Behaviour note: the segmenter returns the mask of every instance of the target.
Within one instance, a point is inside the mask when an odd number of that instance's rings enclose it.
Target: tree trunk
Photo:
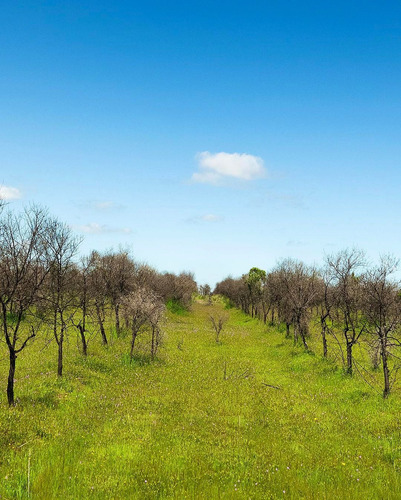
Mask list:
[[[81,340],[82,346],[82,351],[84,356],[87,356],[87,341],[85,335],[85,330],[83,326],[81,325],[78,326],[80,333]]]
[[[269,311],[263,313],[263,321],[266,326],[267,320],[268,312]]]
[[[79,329],[80,331],[82,346],[83,355],[87,357],[87,340],[85,335],[86,331],[86,326],[87,308],[86,293],[85,293],[82,310],[82,324]]]
[[[306,350],[309,351],[309,349],[308,345],[306,341],[306,336],[304,330],[303,331],[302,327],[300,331],[303,344]]]
[[[7,394],[8,402],[9,406],[13,406],[15,404],[14,397],[14,383],[16,364],[16,359],[17,357],[14,349],[9,349],[9,358],[10,362],[9,367],[9,371],[7,389]]]
[[[107,338],[104,327],[103,321],[102,319],[99,305],[96,302],[96,310],[98,322],[100,329],[103,344],[106,345],[108,344]]]
[[[132,334],[131,348],[130,353],[130,363],[132,362],[133,356],[134,347],[137,334],[138,333],[134,332]]]
[[[304,326],[306,325],[300,324],[299,325],[299,332],[304,346],[307,351],[309,351],[309,348],[306,339],[307,333],[308,335],[307,327]]]
[[[290,325],[292,325],[288,322],[286,322],[286,338],[290,338]]]
[[[352,342],[350,342],[348,341],[346,346],[347,356],[347,371],[346,369],[347,374],[352,375],[353,371],[353,367],[352,350],[352,346],[353,346]]]
[[[389,395],[390,391],[390,376],[388,364],[387,349],[386,340],[384,336],[381,339],[381,353],[383,370],[384,380],[384,384],[383,397],[385,398]]]
[[[62,332],[61,334],[58,341],[58,368],[57,375],[60,377],[62,377],[63,367],[63,347],[64,335]]]
[[[116,333],[118,337],[120,334],[121,329],[120,324],[119,309],[119,305],[118,303],[115,307],[115,315]]]
[[[323,321],[322,324],[322,328],[321,333],[322,337],[323,349],[323,354],[324,358],[327,358],[328,350],[327,345],[326,330],[326,326]]]

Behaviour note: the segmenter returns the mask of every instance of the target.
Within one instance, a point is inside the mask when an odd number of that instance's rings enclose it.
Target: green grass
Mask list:
[[[188,310],[178,301],[173,299],[171,299],[167,301],[166,306],[167,310],[170,312],[174,314],[183,315],[187,314]]]
[[[99,338],[91,341],[87,360],[78,352],[76,337],[71,335],[66,348],[65,377],[60,382],[56,376],[56,346],[38,340],[20,355],[17,362],[16,387],[17,407],[8,409],[4,392],[0,404],[0,498],[28,498],[28,471],[30,497],[43,499],[112,498],[200,498],[384,499],[401,497],[401,397],[398,389],[384,402],[378,389],[373,389],[359,377],[346,377],[334,360],[321,360],[319,338],[310,340],[315,355],[308,353],[285,338],[285,333],[252,319],[232,308],[219,345],[207,319],[209,314],[227,314],[223,304],[198,301],[185,315],[169,313],[165,329],[165,342],[156,361],[149,358],[146,333],[138,338],[138,349],[132,364],[128,361],[129,337],[113,338],[110,347],[101,347]],[[0,363],[0,382],[5,390],[7,372],[7,353],[3,347]]]

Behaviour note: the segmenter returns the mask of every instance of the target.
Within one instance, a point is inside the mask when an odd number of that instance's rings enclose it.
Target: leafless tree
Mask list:
[[[160,298],[154,296],[155,300],[155,306],[152,310],[149,316],[149,324],[151,332],[151,357],[155,358],[162,341],[163,336],[162,335],[161,323],[164,318],[165,306]]]
[[[285,307],[285,311],[288,333],[288,323],[291,317],[294,324],[294,340],[295,342],[301,337],[305,349],[310,350],[307,342],[307,338],[309,334],[309,324],[311,308],[315,305],[318,293],[318,283],[319,277],[315,268],[306,265],[302,262],[289,259],[285,259],[277,268],[279,278],[281,282],[282,298]]]
[[[51,319],[54,337],[58,346],[58,364],[57,373],[60,378],[63,373],[63,349],[68,327],[72,324],[73,307],[76,297],[74,287],[74,283],[77,271],[74,259],[80,243],[80,239],[75,236],[69,226],[53,218],[49,226],[48,235],[48,254],[50,270],[47,281],[47,285],[44,298],[47,304]]]
[[[333,313],[334,324],[335,328],[331,332],[340,347],[343,361],[346,366],[346,372],[351,376],[353,372],[353,346],[358,343],[359,339],[366,329],[366,320],[364,316],[361,312],[363,296],[362,282],[363,276],[359,272],[365,265],[365,257],[363,252],[357,249],[346,249],[333,256],[329,256],[325,259],[329,275],[334,287],[335,301],[335,314]],[[341,344],[335,330],[339,331],[345,343],[346,353],[346,362],[342,351]]]
[[[199,294],[204,297],[210,297],[211,293],[211,288],[209,284],[199,285]]]
[[[318,306],[317,308],[319,317],[323,351],[323,357],[327,358],[328,354],[328,343],[327,339],[332,331],[332,312],[335,305],[335,299],[334,288],[332,285],[332,274],[329,269],[325,268],[320,271],[320,278],[317,283],[318,297],[317,296]]]
[[[14,382],[17,356],[36,335],[38,327],[37,315],[33,306],[37,298],[37,294],[49,270],[47,259],[48,216],[45,210],[37,207],[31,207],[20,214],[15,215],[10,212],[0,219],[0,290],[1,324],[5,341],[9,351],[9,371],[7,387],[7,395],[9,406],[14,405]]]
[[[279,272],[275,270],[266,275],[265,272],[256,268],[252,268],[248,274],[236,279],[229,277],[217,284],[213,293],[221,295],[229,299],[231,304],[241,309],[246,314],[252,314],[252,309],[266,324],[269,311],[271,314],[271,322],[274,323],[275,312],[279,312],[281,318],[289,316],[286,312],[284,301],[284,292],[282,288],[282,282],[280,278]],[[288,325],[292,324],[292,316],[289,320]]]
[[[145,287],[138,287],[128,295],[122,298],[121,305],[131,330],[131,337],[130,360],[132,361],[136,338],[142,329],[146,326],[150,325],[152,329],[152,339],[154,343],[156,338],[158,324],[162,316],[164,309],[164,305],[161,299],[151,290]],[[155,353],[155,343],[152,345],[152,353]]]
[[[285,283],[281,279],[280,273],[277,273],[278,282],[276,283],[278,295],[277,307],[278,317],[280,323],[284,323],[286,327],[286,338],[290,338],[291,334],[290,333],[291,326],[295,327],[294,326],[294,314],[292,305],[288,294],[286,291]],[[298,339],[297,332],[296,328],[294,328],[294,343],[296,343]]]
[[[372,337],[376,339],[379,349],[383,370],[384,386],[383,395],[385,399],[391,391],[391,382],[390,377],[391,373],[389,359],[392,356],[396,357],[393,353],[394,346],[401,346],[400,339],[395,335],[401,323],[401,308],[400,285],[393,277],[394,273],[397,269],[398,265],[398,261],[392,257],[388,256],[382,258],[379,266],[368,270],[364,278],[364,290],[363,311],[368,321],[367,326],[367,330]]]
[[[282,298],[281,282],[279,274],[277,271],[273,270],[267,274],[264,287],[263,294],[263,300],[266,304],[264,311],[264,322],[267,323],[267,316],[270,310],[270,321],[273,326],[275,319],[275,314],[279,312],[280,306],[280,302]]]
[[[118,337],[121,333],[120,314],[120,310],[121,300],[131,292],[135,284],[135,278],[137,267],[134,261],[130,256],[128,251],[121,250],[117,253],[111,252],[102,255],[102,268],[104,272],[104,277],[106,288],[106,293],[114,310],[116,333]]]
[[[192,295],[197,292],[197,286],[192,273],[187,272],[183,272],[178,275],[171,273],[167,273],[159,274],[155,280],[154,285],[154,290],[166,303],[170,302],[178,304],[187,310],[192,302]]]
[[[152,290],[156,290],[156,284],[158,279],[158,275],[157,271],[147,264],[145,263],[139,263],[136,267],[135,277],[134,281],[135,283],[135,287],[139,286],[141,287],[145,287]]]
[[[90,276],[92,265],[91,257],[82,257],[75,271],[74,281],[73,283],[75,299],[73,305],[75,310],[71,316],[71,320],[73,324],[78,331],[81,343],[83,356],[87,356],[88,344],[88,321],[92,315],[92,307],[90,283]]]
[[[229,319],[229,315],[227,314],[221,314],[217,315],[209,315],[209,319],[212,326],[214,330],[216,343],[220,343],[220,335],[222,331],[224,326],[227,322]]]
[[[250,300],[249,291],[248,287],[246,283],[246,274],[240,278],[236,278],[228,277],[221,282],[217,283],[213,293],[218,294],[224,296],[229,300],[231,304],[239,308],[246,314],[250,314]]]
[[[106,275],[107,271],[105,268],[104,263],[101,255],[98,252],[94,251],[90,254],[89,260],[88,279],[88,284],[89,294],[94,304],[95,317],[99,327],[102,339],[102,344],[107,345],[108,343],[107,337],[105,329],[106,309],[107,281]]]

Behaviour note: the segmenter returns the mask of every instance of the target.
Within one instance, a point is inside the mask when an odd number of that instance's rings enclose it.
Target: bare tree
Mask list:
[[[120,314],[120,310],[121,300],[132,291],[135,283],[135,278],[137,267],[135,263],[127,251],[121,250],[118,253],[108,252],[101,257],[102,261],[102,268],[104,272],[103,279],[104,277],[106,288],[106,293],[114,310],[116,333],[118,337],[121,333]]]
[[[167,273],[159,274],[155,280],[154,287],[155,292],[167,303],[177,304],[185,309],[189,309],[192,302],[192,295],[197,292],[197,286],[192,273],[187,272],[183,272],[178,275],[171,273]]]
[[[5,341],[9,351],[9,371],[7,387],[7,395],[9,406],[14,405],[14,382],[17,356],[36,335],[38,328],[37,316],[33,307],[39,290],[49,270],[46,257],[48,225],[48,217],[46,211],[37,207],[32,207],[17,215],[9,213],[0,219],[0,290],[1,324]]]
[[[246,314],[250,314],[250,298],[249,291],[248,287],[246,283],[246,274],[240,278],[236,278],[228,277],[221,282],[217,283],[213,293],[218,294],[224,296],[229,300],[230,304],[234,305],[239,308]]]
[[[364,290],[363,311],[368,320],[367,330],[377,341],[379,348],[383,371],[384,384],[383,397],[386,398],[391,391],[390,368],[389,359],[393,354],[392,350],[396,346],[400,346],[400,340],[395,335],[401,323],[401,308],[400,285],[393,277],[394,272],[397,270],[398,262],[395,258],[388,256],[382,258],[380,264],[376,267],[367,271],[364,281]]]
[[[58,364],[57,373],[60,378],[63,373],[63,349],[68,327],[72,323],[73,307],[76,298],[75,294],[74,285],[77,270],[74,260],[76,254],[81,240],[74,236],[70,227],[54,218],[49,226],[48,235],[48,253],[50,270],[47,282],[46,294],[44,298],[47,303],[51,319],[54,337],[58,346]]]
[[[209,315],[209,319],[212,326],[215,332],[215,337],[216,343],[220,343],[220,335],[222,331],[224,326],[227,322],[229,319],[229,315],[227,314],[221,314],[219,315]]]
[[[335,303],[334,287],[332,285],[332,274],[329,269],[325,268],[320,273],[321,279],[319,279],[317,284],[318,294],[318,311],[320,323],[323,352],[323,357],[327,358],[328,354],[328,343],[327,338],[330,333],[332,333],[332,316],[331,316]]]
[[[212,303],[212,292],[211,288],[209,284],[199,285],[199,293],[203,298],[207,299],[207,305],[211,305]]]
[[[145,287],[137,287],[135,290],[121,300],[121,305],[131,330],[131,338],[130,359],[132,363],[135,342],[139,333],[145,326],[150,325],[153,333],[152,340],[156,341],[157,328],[164,309],[164,305],[161,299],[151,290]],[[152,352],[155,353],[155,345],[153,343]]]
[[[281,298],[282,298],[280,277],[277,271],[271,271],[266,277],[265,283],[263,291],[263,300],[266,304],[264,311],[264,323],[268,322],[267,321],[267,316],[270,310],[270,321],[273,326],[275,319],[275,313],[279,311]]]
[[[158,275],[157,271],[148,265],[144,263],[142,264],[137,264],[136,269],[134,282],[136,286],[145,287],[152,290],[156,290],[156,284],[158,279]]]
[[[330,278],[334,284],[335,302],[335,327],[331,332],[339,344],[344,364],[345,362],[344,356],[342,352],[341,344],[334,330],[340,331],[345,344],[346,350],[346,372],[351,376],[353,371],[353,346],[358,343],[359,339],[366,329],[366,320],[361,311],[363,297],[362,282],[363,276],[357,272],[365,265],[365,257],[362,251],[355,249],[350,250],[348,249],[340,252],[336,255],[327,257],[326,262]]]
[[[149,315],[148,320],[151,331],[151,357],[155,358],[162,341],[162,330],[160,326],[163,319],[164,319],[165,307],[161,299],[154,295],[153,297],[155,300],[155,305],[151,311]]]
[[[98,252],[94,251],[89,256],[88,282],[89,294],[94,303],[96,321],[99,327],[102,339],[102,344],[107,345],[108,343],[104,324],[106,317],[106,301],[107,287],[106,270],[103,265],[104,263],[101,256]]]
[[[199,294],[203,296],[204,297],[210,297],[211,293],[211,288],[209,284],[199,285]]]
[[[246,314],[256,315],[262,318],[265,324],[270,311],[271,314],[271,321],[274,322],[274,313],[279,307],[279,300],[281,297],[281,290],[279,293],[279,280],[276,272],[272,272],[267,275],[265,271],[257,268],[252,268],[248,274],[236,279],[229,277],[217,284],[213,293],[222,295],[229,299],[230,303],[241,309]]]
[[[92,311],[92,307],[90,289],[90,275],[92,263],[90,257],[82,257],[78,266],[76,267],[74,280],[73,284],[75,297],[74,304],[74,308],[75,310],[71,316],[71,320],[73,324],[78,331],[81,343],[83,356],[87,356],[88,344],[88,319],[90,319]]]
[[[307,338],[309,334],[309,324],[311,308],[315,305],[318,293],[318,274],[315,268],[307,266],[304,263],[290,259],[286,259],[277,268],[279,279],[281,283],[281,288],[282,294],[281,305],[284,306],[284,313],[287,324],[287,334],[289,329],[290,317],[294,325],[294,341],[296,342],[300,336],[306,350],[310,350],[307,343]]]
[[[278,298],[277,311],[278,309],[278,316],[280,323],[284,323],[286,327],[286,338],[290,338],[291,334],[290,333],[291,326],[294,326],[294,315],[292,305],[288,293],[286,293],[284,283],[280,281],[276,284],[278,287],[277,289],[279,293]],[[294,343],[297,343],[298,337],[297,331],[294,327]],[[280,277],[279,273],[278,275],[279,279]]]

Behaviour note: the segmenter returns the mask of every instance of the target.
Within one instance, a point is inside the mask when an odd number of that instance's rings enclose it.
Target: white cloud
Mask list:
[[[287,242],[287,246],[292,247],[296,247],[305,246],[306,244],[305,242],[298,240],[290,240],[288,241]]]
[[[0,200],[7,200],[5,201],[19,199],[23,196],[22,195],[21,191],[17,188],[6,186],[4,186],[0,185]]]
[[[201,217],[202,220],[206,222],[215,222],[221,220],[221,217],[213,214],[206,214]]]
[[[100,211],[104,211],[115,210],[119,209],[124,208],[123,205],[111,201],[103,200],[105,201],[93,200],[88,200],[83,202],[79,203],[79,206],[82,208],[95,210]]]
[[[197,155],[199,171],[193,174],[192,179],[194,182],[218,184],[226,178],[234,178],[248,181],[254,179],[266,177],[266,168],[265,170],[263,159],[259,157],[247,154],[219,152],[215,154],[205,151]]]
[[[116,205],[114,202],[108,201],[100,201],[96,202],[93,202],[92,207],[98,210],[105,210],[112,209],[116,207]]]
[[[203,223],[201,222],[211,223],[218,222],[223,220],[223,217],[213,214],[207,214],[200,216],[195,216],[190,218],[185,222],[192,223]]]
[[[128,234],[132,232],[132,230],[128,228],[122,228],[112,227],[107,225],[103,225],[96,223],[88,223],[90,224],[74,226],[75,230],[88,234],[94,234],[117,233],[123,233]]]

